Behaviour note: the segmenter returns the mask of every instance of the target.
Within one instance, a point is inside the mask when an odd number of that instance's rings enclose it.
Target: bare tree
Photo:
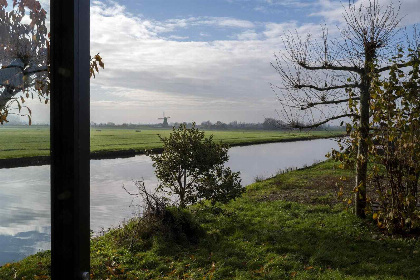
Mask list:
[[[296,32],[287,34],[284,38],[285,51],[276,56],[276,60],[272,65],[283,80],[283,86],[272,86],[282,106],[282,112],[292,126],[302,128],[313,128],[334,120],[343,119],[347,122],[350,118],[357,135],[357,149],[355,199],[355,206],[356,214],[361,217],[365,217],[368,152],[371,86],[373,76],[389,70],[391,66],[389,60],[396,51],[396,46],[400,43],[396,36],[399,31],[398,25],[401,19],[399,15],[399,5],[381,6],[378,0],[371,0],[366,4],[343,6],[344,28],[337,27],[341,36],[337,39],[329,39],[327,27],[322,29],[321,40],[312,40],[311,34],[303,38]],[[401,63],[397,67],[407,67],[407,63]]]

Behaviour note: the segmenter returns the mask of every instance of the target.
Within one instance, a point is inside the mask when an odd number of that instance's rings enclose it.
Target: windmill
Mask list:
[[[162,127],[166,127],[170,126],[168,124],[168,119],[171,117],[166,117],[164,111],[163,113],[163,118],[158,118],[159,120],[163,120],[163,121]]]

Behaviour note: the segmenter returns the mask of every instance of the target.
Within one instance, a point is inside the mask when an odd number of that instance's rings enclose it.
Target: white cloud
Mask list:
[[[254,30],[247,30],[239,34],[237,34],[236,38],[239,40],[256,40],[261,36]]]
[[[296,31],[300,34],[312,33],[317,37],[321,25],[314,23],[301,24],[297,21],[278,23],[263,23],[225,17],[192,17],[159,21],[131,15],[124,6],[116,3],[93,1],[91,9],[91,53],[100,52],[104,59],[106,69],[101,71],[95,80],[92,80],[92,120],[98,122],[111,120],[118,123],[127,122],[154,122],[156,116],[160,116],[162,111],[173,115],[172,121],[219,119],[226,122],[235,119],[242,121],[261,121],[264,115],[269,115],[278,105],[268,83],[279,83],[279,78],[269,64],[273,60],[273,53],[280,51],[282,44],[280,37],[289,31]],[[314,21],[318,20],[315,16],[321,16],[327,23],[341,20],[342,8],[338,1],[320,0],[311,2],[311,6],[321,10],[313,16]],[[418,8],[415,4],[416,0],[405,0],[400,14],[409,13],[404,22],[414,22],[419,20],[413,16]],[[217,28],[234,32],[229,40],[207,41]],[[190,38],[177,31],[194,27],[202,41],[179,41]],[[284,1],[283,5],[305,6],[308,1]],[[280,5],[282,1],[256,1],[262,5]]]
[[[281,7],[296,8],[304,8],[309,7],[314,5],[314,1],[310,0],[252,0],[254,1],[246,0],[225,0],[231,3],[235,2],[238,3],[245,3],[254,2],[257,6],[256,5],[256,10],[263,11],[265,12],[269,9],[275,6]]]
[[[108,7],[104,10],[114,10],[113,17],[103,13],[103,7],[93,4],[91,12],[92,29],[91,42],[92,52],[100,52],[104,59],[106,69],[102,71],[92,83],[92,120],[98,122],[110,117],[116,122],[151,122],[163,111],[173,114],[173,121],[182,121],[182,118],[195,117],[197,121],[219,118],[223,121],[230,121],[236,119],[243,121],[262,121],[264,115],[269,115],[278,105],[268,82],[278,82],[278,78],[270,63],[273,59],[273,53],[278,51],[282,44],[278,37],[288,30],[296,28],[303,33],[319,27],[311,24],[299,25],[295,22],[281,24],[267,23],[254,23],[231,18],[205,17],[161,21],[147,20],[132,16],[123,9]],[[181,38],[169,32],[181,28],[188,28],[189,26],[204,27],[201,36],[207,36],[208,26],[239,29],[238,33],[230,40],[203,42],[192,41],[188,42],[173,41]],[[263,32],[257,32],[255,27],[263,28]]]
[[[265,29],[263,33],[268,39],[277,39],[277,40],[286,34],[290,32],[295,33],[295,32],[301,35],[305,36],[307,34],[316,35],[321,31],[321,27],[319,24],[315,24],[311,23],[299,25],[297,21],[290,21],[283,23],[269,23],[265,25]]]
[[[420,5],[419,0],[406,0],[402,1],[394,0],[379,0],[378,3],[384,8],[391,5],[396,12],[400,6],[399,16],[402,18],[401,27],[418,23],[420,23]],[[343,7],[347,7],[346,2],[343,2],[331,0],[318,0],[319,11],[311,14],[314,16],[321,16],[328,23],[344,23],[343,12]],[[361,5],[368,6],[371,0],[359,0],[354,3],[358,8]]]
[[[252,22],[244,20],[233,19],[225,18],[215,18],[214,21],[217,25],[224,27],[244,28],[253,28],[254,26],[254,24]]]
[[[171,35],[167,38],[177,40],[185,40],[189,38],[189,36],[183,36]]]

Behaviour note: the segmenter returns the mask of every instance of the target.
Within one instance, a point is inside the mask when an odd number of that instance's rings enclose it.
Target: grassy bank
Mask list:
[[[122,239],[122,236],[130,236],[130,230],[136,227],[134,222],[92,240],[92,279],[356,279],[420,279],[420,245],[417,238],[409,238],[389,237],[382,234],[370,220],[360,220],[345,210],[343,205],[337,197],[338,188],[335,183],[340,176],[350,176],[352,172],[336,169],[333,162],[325,162],[309,168],[280,175],[274,178],[247,186],[247,191],[242,197],[228,204],[213,209],[197,205],[190,209],[195,221],[206,233],[196,242],[172,242],[161,236],[147,236],[143,238]],[[17,263],[4,265],[0,270],[0,279],[45,279],[39,277],[49,274],[49,252],[44,252],[27,258]],[[351,189],[353,184],[350,179],[344,182],[344,188]]]
[[[145,150],[162,148],[158,135],[168,136],[171,130],[167,129],[163,130],[145,129],[119,129],[101,128],[101,129],[91,129],[91,152],[97,155],[110,153],[111,157],[113,152],[116,155],[128,151],[132,154],[137,153],[141,153]],[[0,148],[0,159],[6,159],[36,157],[44,157],[49,155],[49,127],[16,127],[0,126],[0,141],[2,144]],[[206,131],[207,135],[213,134],[215,139],[233,145],[241,145],[276,142],[280,141],[302,139],[310,139],[332,137],[342,135],[343,132],[314,131],[306,132],[257,131]]]

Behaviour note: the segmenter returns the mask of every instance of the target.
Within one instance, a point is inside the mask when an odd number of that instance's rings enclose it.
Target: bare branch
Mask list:
[[[297,124],[293,125],[293,128],[298,128],[302,129],[306,128],[306,129],[319,127],[320,126],[330,121],[346,117],[360,118],[360,116],[356,114],[344,114],[342,115],[334,116],[326,119],[320,122],[315,123],[310,125],[301,125]]]
[[[340,85],[323,87],[319,87],[312,85],[295,85],[294,88],[299,89],[308,88],[313,89],[319,91],[326,91],[338,89],[355,88],[360,88],[360,85],[358,84],[343,84],[345,85]]]
[[[23,72],[24,75],[29,75],[37,73],[46,72],[48,71],[48,66],[42,66],[35,68],[27,69],[24,71]]]
[[[379,73],[390,70],[393,67],[402,68],[407,67],[411,65],[412,65],[412,61],[409,61],[405,63],[398,63],[393,65],[389,65],[375,70],[377,71],[374,72]]]
[[[345,71],[354,72],[359,74],[363,73],[361,68],[354,66],[340,66],[334,65],[327,63],[321,66],[310,66],[305,63],[301,62],[298,62],[298,65],[308,70],[328,70]]]
[[[301,106],[301,110],[309,109],[310,108],[319,105],[337,104],[338,104],[350,101],[351,100],[360,100],[360,97],[355,97],[353,98],[344,99],[338,100],[331,100],[320,102],[313,102],[309,103],[305,106]]]

